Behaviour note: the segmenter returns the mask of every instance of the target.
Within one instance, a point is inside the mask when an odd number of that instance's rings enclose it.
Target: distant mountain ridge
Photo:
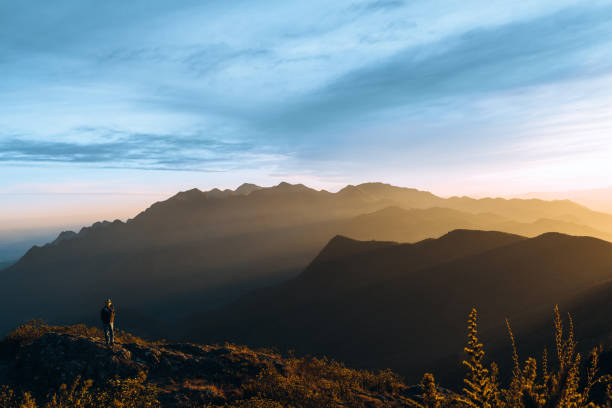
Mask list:
[[[196,188],[178,193],[167,200],[156,203],[128,222],[137,221],[163,215],[175,215],[170,217],[168,221],[176,221],[176,214],[166,214],[174,210],[197,209],[207,210],[210,206],[221,205],[216,199],[234,199],[223,204],[230,206],[238,206],[246,204],[244,197],[258,191],[257,197],[247,204],[258,206],[263,201],[279,194],[301,193],[315,201],[308,204],[321,204],[329,201],[333,209],[348,207],[354,211],[348,211],[356,215],[362,212],[383,210],[391,212],[393,207],[400,209],[428,209],[437,208],[457,211],[480,216],[465,227],[477,227],[484,222],[501,230],[525,228],[524,235],[532,235],[526,224],[543,224],[548,222],[553,229],[565,224],[563,228],[573,228],[579,233],[601,237],[607,240],[612,239],[612,215],[592,211],[568,200],[545,201],[536,199],[529,200],[494,198],[473,199],[468,197],[453,197],[445,199],[428,192],[415,189],[397,187],[381,183],[366,183],[356,186],[350,185],[333,194],[324,190],[318,191],[299,184],[294,185],[283,182],[276,186],[264,188],[253,184],[244,183],[235,190],[220,190],[215,188],[209,191],[201,191]],[[96,222],[90,227],[84,227],[79,234],[109,225],[109,221]],[[493,218],[484,221],[486,214]],[[491,222],[494,218],[498,219],[499,223]],[[75,235],[61,239],[73,239]],[[112,224],[122,223],[116,219]],[[334,218],[322,216],[318,219]],[[355,204],[362,208],[354,209]],[[255,215],[247,211],[247,215]],[[504,227],[504,222],[509,224]]]

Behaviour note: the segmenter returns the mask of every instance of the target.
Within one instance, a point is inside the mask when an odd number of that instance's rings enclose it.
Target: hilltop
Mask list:
[[[261,407],[278,408],[287,406],[306,407],[407,407],[407,397],[415,392],[414,388],[407,387],[396,375],[388,371],[377,373],[353,370],[327,359],[284,357],[270,350],[255,350],[233,344],[209,345],[147,341],[121,332],[113,349],[105,347],[100,330],[79,326],[56,327],[33,322],[18,328],[0,343],[0,379],[0,383],[4,382],[19,393],[28,390],[40,403],[62,388],[62,384],[72,385],[77,381],[83,381],[76,388],[78,393],[87,380],[92,380],[91,389],[99,394],[101,389],[111,393],[116,400],[130,399],[129,407],[156,406],[152,401],[158,399],[164,407]],[[0,388],[0,404],[4,400]]]

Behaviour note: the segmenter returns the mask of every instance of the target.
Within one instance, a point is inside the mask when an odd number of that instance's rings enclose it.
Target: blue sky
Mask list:
[[[98,218],[126,218],[154,201],[186,188],[235,187],[245,181],[268,185],[284,180],[334,190],[345,184],[376,180],[425,189],[441,194],[497,195],[607,187],[612,184],[612,1],[420,1],[406,0],[322,1],[115,1],[55,0],[0,2],[0,223],[15,228],[49,222],[65,223]]]

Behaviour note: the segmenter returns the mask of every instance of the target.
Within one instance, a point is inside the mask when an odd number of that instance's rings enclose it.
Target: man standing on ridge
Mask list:
[[[106,300],[106,305],[102,308],[101,313],[101,319],[105,336],[106,345],[114,345],[114,327],[115,309],[112,303],[110,298]]]

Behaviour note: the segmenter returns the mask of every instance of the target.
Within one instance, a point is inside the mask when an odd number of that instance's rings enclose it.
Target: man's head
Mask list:
[[[106,305],[109,306],[111,306],[112,302],[110,298],[109,297],[106,301]]]

